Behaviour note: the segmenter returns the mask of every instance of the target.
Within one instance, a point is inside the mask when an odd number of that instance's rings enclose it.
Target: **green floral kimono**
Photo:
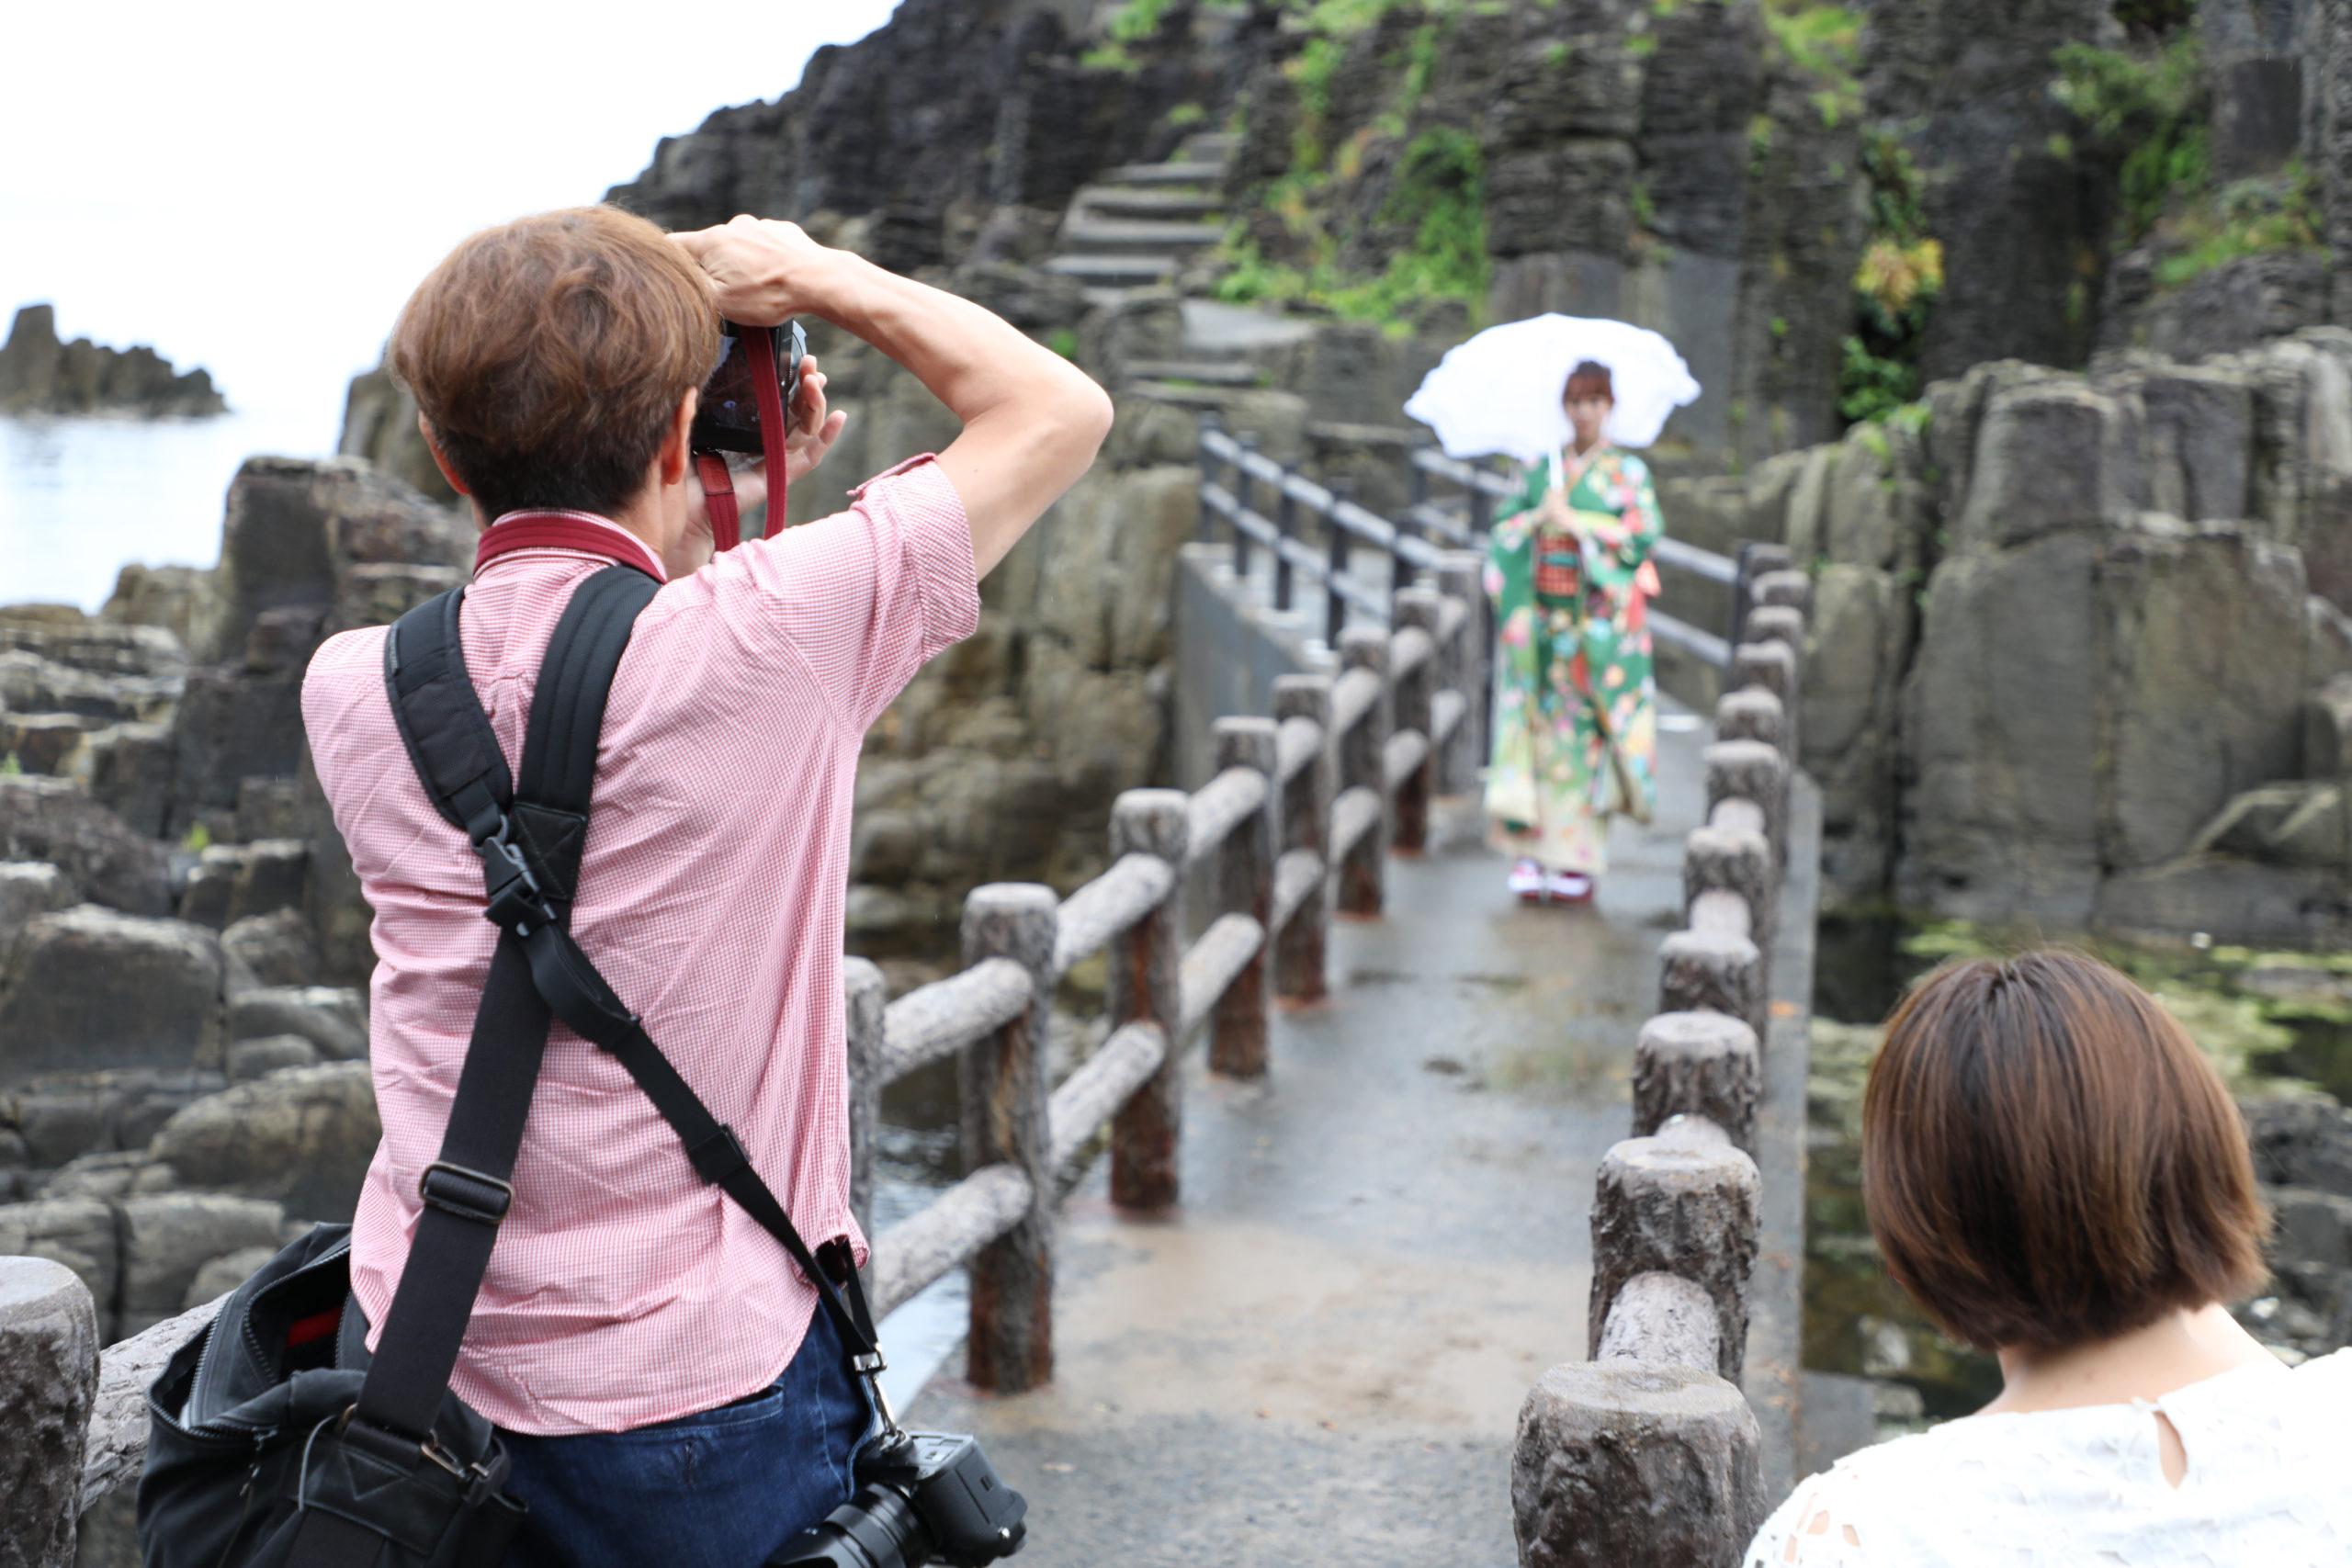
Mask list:
[[[1545,496],[1561,467],[1557,459],[1530,469],[1524,490],[1492,528],[1485,584],[1496,603],[1498,638],[1493,749],[1485,804],[1494,847],[1556,871],[1597,874],[1606,868],[1606,818],[1621,813],[1647,818],[1655,795],[1656,705],[1651,639],[1645,625],[1645,604],[1658,585],[1648,554],[1663,528],[1648,470],[1640,457],[1606,445],[1594,451],[1547,527]],[[1624,765],[1615,764],[1591,704],[1605,701],[1608,726]]]

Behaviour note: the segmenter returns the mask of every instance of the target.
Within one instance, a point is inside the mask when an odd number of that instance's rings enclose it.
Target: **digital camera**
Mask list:
[[[766,1568],[916,1568],[935,1562],[956,1568],[978,1568],[1017,1552],[1025,1537],[1025,1498],[1001,1480],[975,1438],[966,1435],[893,1431],[856,1463],[857,1490],[853,1498],[767,1561]]]

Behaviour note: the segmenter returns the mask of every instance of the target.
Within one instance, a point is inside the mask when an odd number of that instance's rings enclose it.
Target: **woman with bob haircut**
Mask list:
[[[1920,984],[1894,1012],[1863,1101],[1863,1182],[1870,1220],[1891,1276],[1951,1335],[2000,1359],[2005,1392],[1975,1415],[1856,1453],[1801,1484],[1759,1532],[1744,1561],[1748,1568],[1971,1565],[2257,1563],[2269,1567],[2352,1562],[2352,1478],[2342,1427],[2352,1401],[2352,1349],[2289,1370],[2239,1326],[2221,1303],[2251,1292],[2265,1278],[2259,1247],[2267,1228],[2243,1123],[2222,1082],[2177,1021],[2116,970],[2077,953],[2052,951],[1947,966]]]

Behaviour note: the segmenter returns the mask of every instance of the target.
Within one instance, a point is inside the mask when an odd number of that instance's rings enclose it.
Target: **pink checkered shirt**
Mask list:
[[[967,513],[935,462],[921,457],[869,483],[845,513],[737,549],[660,592],[638,620],[607,706],[572,927],[582,946],[719,1120],[734,1127],[810,1244],[856,1232],[850,1212],[842,962],[854,773],[865,731],[927,660],[976,627],[978,591]],[[767,1386],[792,1360],[817,1300],[770,1235],[692,1170],[679,1141],[617,1061],[556,1024],[514,1175],[517,1197],[497,1241],[452,1386],[498,1426],[537,1435],[625,1430],[717,1406]],[[379,1327],[409,1251],[422,1171],[436,1156],[497,931],[481,917],[482,874],[462,834],[437,816],[415,777],[387,705],[381,627],[333,637],[311,664],[302,698],[312,758],[375,916],[370,1056],[384,1134],[357,1201],[351,1270],[359,1304]],[[517,764],[539,661],[571,591],[606,562],[580,550],[525,549],[492,560],[466,593],[460,624],[469,671],[511,765]]]

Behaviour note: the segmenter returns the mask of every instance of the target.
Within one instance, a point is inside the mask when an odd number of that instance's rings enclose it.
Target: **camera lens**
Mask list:
[[[837,1508],[820,1524],[809,1529],[769,1560],[766,1568],[920,1568],[931,1559],[930,1542],[910,1501],[897,1488],[880,1484],[863,1486],[849,1503]]]

